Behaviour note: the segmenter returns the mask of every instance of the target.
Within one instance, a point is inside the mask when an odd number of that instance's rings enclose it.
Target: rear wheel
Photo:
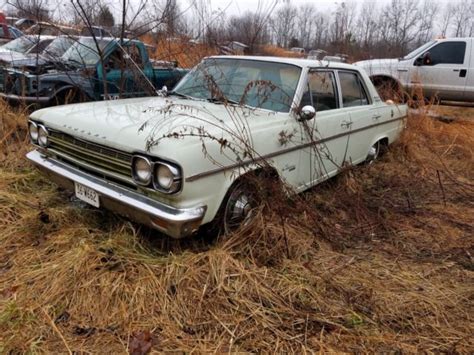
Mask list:
[[[382,155],[386,152],[388,143],[384,140],[379,140],[370,147],[366,160],[366,164],[371,164],[375,161]]]

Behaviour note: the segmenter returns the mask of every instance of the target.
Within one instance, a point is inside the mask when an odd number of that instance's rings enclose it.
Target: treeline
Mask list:
[[[269,43],[286,48],[301,47],[307,49],[322,49],[332,53],[345,53],[356,59],[381,56],[402,56],[412,49],[438,36],[464,37],[474,36],[474,0],[457,0],[448,2],[433,0],[392,0],[385,4],[372,0],[366,0],[361,3],[347,1],[336,4],[332,10],[322,11],[315,2],[298,6],[288,3],[277,5],[270,16],[264,11],[246,13],[240,16],[231,16],[213,24],[205,30],[205,39],[211,43],[235,40],[248,44],[254,50],[258,45]],[[191,31],[192,35],[197,35],[197,31]]]

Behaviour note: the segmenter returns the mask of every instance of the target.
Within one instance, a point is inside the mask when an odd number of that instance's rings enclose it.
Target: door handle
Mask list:
[[[377,120],[381,118],[381,114],[374,114],[372,117],[373,120]]]
[[[350,126],[354,123],[351,121],[347,121],[345,120],[341,122],[341,127],[346,128],[350,128]]]

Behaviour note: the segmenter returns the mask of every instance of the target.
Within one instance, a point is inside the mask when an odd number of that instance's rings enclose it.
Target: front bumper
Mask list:
[[[41,107],[47,106],[50,103],[51,99],[50,97],[40,96],[22,96],[11,94],[0,93],[0,97],[7,101],[11,103],[16,103],[35,104]]]
[[[181,238],[190,235],[198,229],[202,221],[206,211],[206,206],[198,206],[194,208],[178,209],[148,197],[136,191],[132,191],[114,183],[94,176],[70,166],[60,161],[47,157],[36,150],[27,153],[27,158],[32,162],[55,183],[67,189],[74,191],[74,183],[76,182],[92,189],[98,193],[101,207],[105,208],[123,215],[140,223],[145,224],[166,234],[174,238]]]

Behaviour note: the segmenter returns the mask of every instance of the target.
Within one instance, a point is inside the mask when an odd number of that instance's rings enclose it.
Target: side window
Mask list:
[[[2,25],[0,25],[0,38],[6,38],[4,31],[4,29]]]
[[[463,64],[466,50],[466,42],[445,42],[437,45],[429,50],[430,55],[432,63],[431,65],[442,64]]]
[[[120,70],[122,67],[124,63],[123,62],[123,57],[121,48],[117,48],[110,54],[108,58],[105,62],[106,68],[106,70]]]
[[[334,74],[329,71],[317,71],[309,73],[308,88],[304,94],[302,99],[301,106],[302,107],[306,105],[311,105],[315,108],[317,112],[334,109],[338,108]]]
[[[127,54],[129,55],[131,60],[137,64],[140,68],[144,68],[143,59],[139,48],[136,44],[132,43],[126,47]]]
[[[339,72],[339,77],[341,88],[343,103],[343,107],[349,107],[360,106],[369,104],[368,96],[361,82],[359,77],[356,73],[348,72]]]

